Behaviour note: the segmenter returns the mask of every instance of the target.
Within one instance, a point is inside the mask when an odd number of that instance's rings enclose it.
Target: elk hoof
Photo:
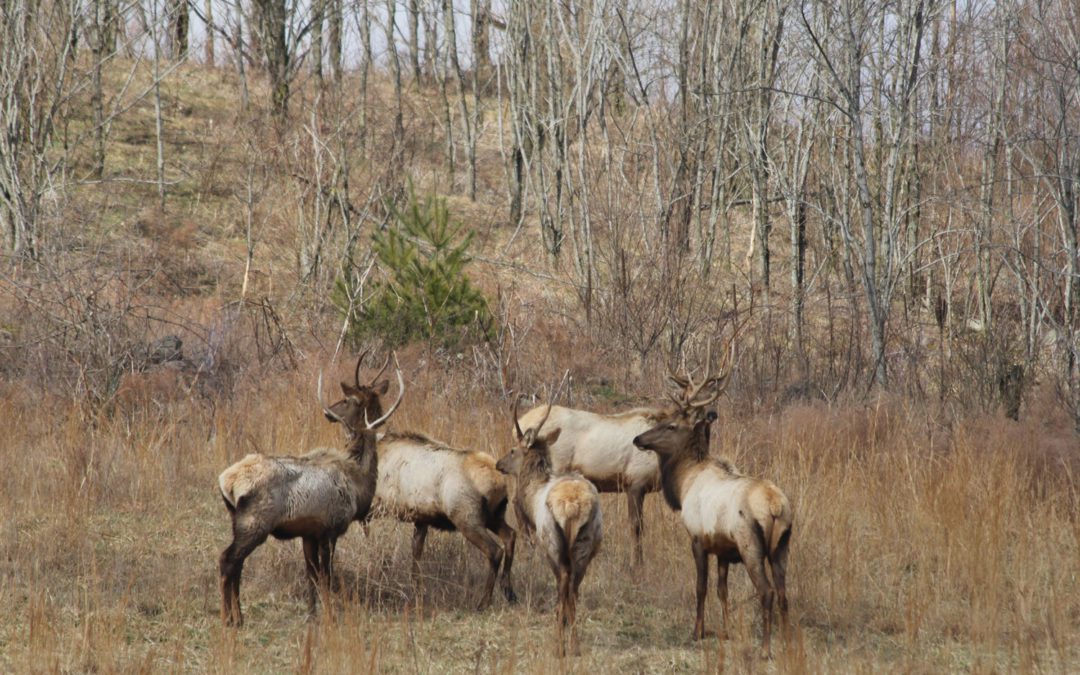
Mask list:
[[[511,589],[505,589],[504,594],[506,599],[509,604],[517,604],[519,601],[517,596],[515,592]]]

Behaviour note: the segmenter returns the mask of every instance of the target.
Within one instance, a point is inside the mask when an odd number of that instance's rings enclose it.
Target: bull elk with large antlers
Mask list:
[[[718,595],[722,606],[725,631],[728,615],[727,580],[729,563],[743,563],[759,596],[763,623],[762,654],[767,657],[769,651],[773,601],[778,601],[782,621],[787,624],[786,563],[792,530],[793,513],[787,497],[770,481],[743,476],[730,462],[709,457],[709,430],[716,413],[710,412],[695,421],[686,420],[661,424],[635,438],[633,443],[648,454],[659,457],[663,494],[670,507],[679,513],[690,536],[697,573],[696,619],[692,638],[704,638],[704,609],[708,583],[708,560],[710,555],[716,556],[718,567]],[[771,580],[766,572],[766,565],[771,569]]]
[[[346,450],[320,448],[299,457],[250,454],[223,471],[219,477],[219,488],[232,520],[233,541],[220,555],[223,621],[228,625],[242,625],[239,589],[245,559],[271,535],[278,539],[302,538],[308,587],[309,612],[313,614],[316,606],[317,584],[329,584],[333,571],[333,558],[337,540],[353,522],[367,518],[376,490],[377,470],[376,435],[374,430],[385,422],[398,407],[405,392],[400,368],[397,372],[400,391],[397,400],[386,414],[379,413],[374,420],[354,418],[347,420],[322,402],[322,373],[318,381],[318,399],[326,416],[344,424],[350,438]],[[357,392],[343,385],[347,400],[355,401]]]
[[[702,410],[716,400],[719,393],[708,394],[726,375],[711,373],[711,345],[703,378],[699,384],[688,374],[679,375],[672,371],[669,378],[680,388],[679,394],[672,394],[673,404],[662,407],[642,407],[615,414],[600,414],[578,409],[544,405],[531,409],[521,417],[519,424],[525,428],[537,427],[541,417],[561,432],[549,447],[550,462],[554,473],[578,472],[593,483],[601,492],[626,492],[631,529],[634,565],[642,563],[643,502],[646,494],[661,489],[660,467],[655,455],[638,451],[633,444],[633,438],[656,426],[698,416]],[[726,366],[727,357],[720,369]]]

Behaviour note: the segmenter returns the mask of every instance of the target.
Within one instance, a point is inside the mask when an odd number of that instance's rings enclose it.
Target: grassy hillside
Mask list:
[[[409,394],[390,425],[500,456],[509,446],[508,389],[541,395],[571,368],[573,404],[603,410],[661,398],[668,359],[660,347],[640,348],[638,309],[655,306],[662,288],[628,293],[625,307],[591,307],[588,319],[572,281],[571,256],[544,257],[535,213],[518,229],[507,222],[506,163],[497,148],[498,111],[492,100],[479,149],[478,200],[465,197],[461,167],[452,186],[446,168],[436,90],[408,91],[405,148],[392,147],[388,85],[374,80],[367,125],[335,128],[319,107],[346,104],[301,87],[286,130],[268,121],[253,81],[255,110],[244,112],[235,74],[184,66],[165,83],[166,210],[158,209],[152,103],[141,99],[111,127],[104,180],[87,179],[85,157],[74,163],[70,196],[50,223],[57,246],[42,267],[19,266],[4,283],[0,320],[0,672],[669,672],[732,669],[740,672],[1070,672],[1080,668],[1080,557],[1076,443],[1049,387],[1036,388],[1019,423],[991,408],[961,405],[967,380],[944,378],[951,398],[866,394],[860,386],[830,401],[783,395],[798,373],[779,372],[780,344],[765,318],[751,324],[721,405],[712,453],[728,456],[748,474],[770,478],[787,492],[797,514],[788,579],[794,632],[774,642],[774,660],[756,658],[759,619],[749,580],[733,567],[731,639],[689,640],[693,620],[693,565],[687,535],[658,494],[646,498],[645,566],[632,570],[625,499],[604,496],[605,544],[582,587],[578,614],[584,656],[559,663],[553,656],[555,583],[540,553],[522,539],[513,577],[522,603],[512,608],[498,597],[490,611],[469,609],[482,576],[482,559],[459,535],[432,533],[423,562],[423,591],[414,588],[409,570],[411,527],[384,520],[352,529],[338,546],[339,590],[320,620],[306,621],[299,542],[267,542],[247,561],[241,595],[247,623],[240,631],[221,627],[217,556],[230,540],[215,476],[232,462],[253,451],[295,455],[318,445],[341,445],[339,431],[318,413],[314,382],[320,369],[348,378],[350,356],[332,364],[341,318],[328,301],[334,279],[357,268],[383,218],[379,203],[411,176],[419,190],[447,195],[452,212],[477,232],[470,275],[488,297],[504,337],[495,345],[411,345],[400,350]],[[342,263],[350,230],[341,220],[329,221],[314,196],[328,175],[330,190],[342,185],[322,154],[350,149],[348,197],[356,210],[356,265]],[[808,329],[825,355],[807,369],[822,378],[865,338],[857,325],[839,323],[848,333],[833,334],[833,305],[808,307]],[[738,266],[686,290],[700,334],[723,327]],[[132,348],[174,333],[184,340],[185,362],[145,369],[130,367]],[[302,239],[325,221],[324,263],[305,275]],[[935,349],[933,317],[913,308],[927,335],[897,336],[904,349]],[[711,592],[707,612],[709,628],[718,628],[718,603]],[[741,213],[732,214],[735,241],[746,241]],[[89,116],[73,115],[69,131],[77,135]],[[778,289],[760,313],[787,300]],[[686,344],[700,358],[704,340]]]

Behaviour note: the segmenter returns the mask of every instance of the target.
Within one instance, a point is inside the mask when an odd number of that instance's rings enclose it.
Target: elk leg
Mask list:
[[[579,583],[581,576],[576,574],[570,574],[571,579],[571,583],[568,584],[566,600],[566,609],[567,621],[570,633],[570,654],[574,656],[580,656],[580,649],[576,627],[576,614],[577,584]]]
[[[643,532],[643,504],[646,491],[644,486],[638,485],[632,485],[627,490],[628,515],[631,527],[632,543],[632,562],[634,566],[640,566],[643,562],[642,536]]]
[[[708,582],[708,555],[699,539],[695,538],[692,541],[692,549],[697,573],[696,594],[696,619],[692,637],[695,641],[705,638],[704,619],[704,613]]]
[[[502,591],[507,601],[513,605],[518,600],[512,586],[511,573],[516,544],[516,532],[502,519],[498,525],[496,532],[502,543],[504,554],[502,565],[501,576]]]
[[[240,584],[244,561],[267,537],[267,533],[237,533],[234,527],[234,541],[222,552],[219,562],[223,600],[222,617],[225,625],[236,626],[242,626],[243,620],[239,596]]]
[[[722,627],[720,637],[725,640],[728,634],[727,632],[729,608],[728,601],[728,577],[729,563],[723,560],[718,555],[717,560],[718,578],[717,593],[722,609]]]
[[[418,523],[414,525],[414,531],[412,541],[412,556],[414,580],[419,577],[420,571],[419,562],[423,554],[424,549],[429,526],[425,524]]]
[[[483,527],[463,526],[458,526],[464,537],[484,554],[489,564],[489,571],[484,585],[484,589],[477,606],[477,610],[482,610],[490,605],[494,586],[503,557],[503,548],[493,536]]]
[[[312,537],[303,537],[303,551],[305,562],[305,571],[308,584],[308,591],[307,596],[309,617],[313,617],[316,612],[317,586],[320,567],[320,559],[319,544],[318,540]]]
[[[786,592],[786,566],[788,551],[787,542],[785,538],[771,557],[770,563],[779,607],[781,626],[785,634],[790,630],[788,611],[789,607]]]
[[[764,563],[764,557],[758,554],[743,556],[743,561],[751,580],[757,591],[761,606],[763,627],[761,657],[765,659],[769,657],[773,599],[775,594],[766,575]]]
[[[556,619],[557,639],[556,655],[561,658],[566,656],[566,630],[569,619],[568,610],[571,580],[571,570],[560,564],[557,575],[558,595],[558,606]]]

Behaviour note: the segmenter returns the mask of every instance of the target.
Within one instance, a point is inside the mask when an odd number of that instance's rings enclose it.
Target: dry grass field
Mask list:
[[[350,530],[337,547],[338,587],[315,620],[306,619],[301,544],[270,540],[248,559],[241,594],[246,623],[240,630],[222,628],[217,558],[230,539],[229,519],[217,488],[218,472],[249,452],[295,455],[320,445],[343,445],[340,430],[319,414],[314,387],[320,367],[347,379],[351,355],[330,364],[341,317],[296,276],[294,236],[301,196],[274,183],[295,167],[249,174],[244,163],[279,150],[235,112],[235,77],[182,67],[164,88],[170,169],[177,176],[166,215],[153,210],[154,185],[82,185],[63,216],[74,234],[56,268],[83,280],[113,268],[153,270],[138,279],[139,301],[167,318],[148,337],[179,330],[172,322],[190,321],[217,353],[228,384],[208,387],[167,369],[129,375],[107,407],[88,406],[84,384],[34,323],[29,287],[67,299],[64,277],[15,272],[0,298],[0,327],[24,353],[0,344],[0,357],[29,353],[36,359],[23,369],[0,367],[0,672],[369,672],[418,673],[475,672],[1080,672],[1080,488],[1077,440],[1046,387],[1033,387],[1020,422],[971,408],[896,394],[845,394],[827,403],[753,401],[751,385],[736,387],[719,401],[711,452],[731,458],[744,472],[773,480],[790,496],[796,515],[788,575],[794,632],[774,640],[772,660],[756,657],[761,622],[745,570],[732,570],[730,639],[692,642],[694,571],[687,534],[657,493],[646,499],[645,565],[631,569],[626,503],[621,496],[604,495],[605,542],[584,583],[578,613],[583,655],[562,661],[554,658],[554,580],[540,553],[521,538],[512,576],[522,602],[511,607],[498,595],[488,611],[471,610],[484,562],[459,535],[431,532],[425,554],[422,591],[414,587],[409,570],[412,527],[384,520]],[[604,351],[568,315],[578,310],[552,267],[535,263],[537,275],[520,274],[521,264],[540,260],[538,233],[494,227],[492,213],[505,211],[504,168],[490,131],[481,143],[479,202],[452,198],[453,212],[477,230],[477,252],[506,264],[473,267],[479,288],[515,297],[512,320],[532,331],[512,360],[520,381],[538,391],[572,367],[580,380],[574,404],[606,411],[662,397],[660,357],[640,368],[626,352]],[[452,444],[501,456],[512,438],[507,404],[490,364],[416,344],[399,352],[409,391],[390,428],[421,431]],[[263,360],[258,325],[226,330],[244,281],[245,217],[259,223],[247,297],[274,303],[296,351]],[[110,167],[140,175],[152,172],[152,106],[144,100],[111,128]],[[435,136],[411,149],[412,174],[423,189],[438,188],[441,144]],[[408,129],[437,128],[437,116],[410,92]],[[807,324],[825,333],[824,304],[809,302]],[[373,144],[386,137],[387,111],[372,112]],[[718,601],[709,593],[707,627],[718,627]],[[261,198],[245,214],[245,192],[254,186]],[[768,361],[767,351],[748,348],[748,360]],[[106,279],[102,297],[121,285]],[[358,169],[354,185],[371,178]]]
[[[338,547],[339,590],[319,620],[305,620],[301,545],[270,540],[248,560],[242,592],[247,624],[235,632],[220,626],[216,558],[229,539],[228,519],[216,489],[216,473],[251,449],[283,454],[341,441],[314,405],[314,370],[301,371],[254,384],[215,413],[180,395],[160,409],[138,411],[92,424],[62,399],[33,400],[15,385],[0,391],[0,413],[7,422],[0,443],[0,510],[4,514],[0,539],[0,669],[6,672],[235,671],[540,672],[657,672],[726,669],[757,672],[962,671],[987,672],[1074,672],[1080,662],[1080,537],[1074,464],[1062,460],[1052,432],[1041,426],[981,417],[943,426],[929,413],[890,400],[859,408],[791,407],[777,414],[740,418],[722,414],[712,445],[748,472],[773,479],[790,495],[797,515],[789,573],[795,633],[776,642],[771,663],[757,660],[758,613],[745,572],[735,567],[732,591],[734,615],[730,640],[692,643],[693,565],[685,532],[657,494],[647,498],[646,564],[639,572],[630,568],[625,502],[605,496],[606,542],[583,587],[582,657],[560,663],[552,656],[554,583],[539,553],[523,542],[513,574],[522,602],[511,608],[499,597],[488,612],[469,609],[483,571],[480,556],[457,535],[432,534],[423,567],[425,592],[419,599],[408,574],[411,527],[377,520],[366,535],[354,526]],[[461,447],[503,452],[510,434],[505,411],[455,372],[437,373],[405,363],[409,392],[392,428],[420,428]],[[707,619],[715,628],[719,606],[710,594]]]

